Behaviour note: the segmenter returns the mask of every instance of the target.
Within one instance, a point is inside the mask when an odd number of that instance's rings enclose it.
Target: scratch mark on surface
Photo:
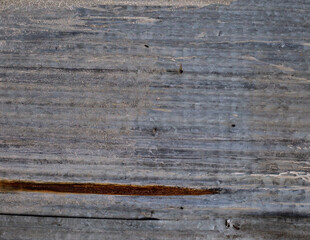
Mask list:
[[[157,108],[153,108],[155,109],[151,109],[155,111],[167,112],[171,112],[171,110],[169,109]]]
[[[274,67],[275,67],[280,70],[283,71],[291,72],[295,71],[295,70],[289,67],[283,65],[269,64]]]
[[[262,63],[267,64],[278,69],[282,71],[291,72],[295,71],[294,69],[283,65],[273,64],[262,61],[261,61],[258,59],[252,56],[241,56],[241,58],[240,59],[252,61],[256,61]]]

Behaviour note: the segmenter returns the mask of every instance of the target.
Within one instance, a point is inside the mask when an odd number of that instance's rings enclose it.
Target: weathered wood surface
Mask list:
[[[310,239],[310,205],[310,73],[309,69],[310,37],[310,0],[170,1],[85,1],[41,2],[18,0],[0,2],[0,179],[48,182],[105,183],[172,186],[196,188],[220,188],[221,194],[195,196],[133,196],[44,193],[0,190],[0,239],[226,239]],[[178,73],[180,63],[183,67],[183,74]]]

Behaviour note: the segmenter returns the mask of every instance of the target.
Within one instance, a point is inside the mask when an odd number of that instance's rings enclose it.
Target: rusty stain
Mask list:
[[[220,189],[201,189],[181,187],[174,186],[154,185],[136,185],[124,184],[102,183],[85,183],[63,182],[39,182],[35,181],[15,180],[0,180],[0,191],[25,192],[40,192],[44,193],[48,192],[55,193],[86,194],[122,195],[141,196],[166,196],[189,195],[199,195],[216,194],[220,193]]]

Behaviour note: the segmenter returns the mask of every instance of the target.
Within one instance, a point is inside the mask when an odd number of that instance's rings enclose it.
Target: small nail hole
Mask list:
[[[183,210],[184,209],[181,205],[180,209]]]
[[[225,219],[225,227],[228,228],[230,227],[230,224],[231,220],[229,219]]]
[[[149,46],[145,44],[144,46],[147,48],[149,48]]]
[[[157,128],[155,126],[152,130],[152,135],[155,136],[157,132]]]
[[[235,127],[237,125],[233,124],[232,123],[231,127]]]
[[[179,69],[178,73],[179,72],[181,75],[183,73],[183,69],[182,64],[180,64]]]

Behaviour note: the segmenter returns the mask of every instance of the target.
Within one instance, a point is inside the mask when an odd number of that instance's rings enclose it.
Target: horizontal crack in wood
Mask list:
[[[136,185],[124,184],[102,183],[85,183],[63,182],[38,182],[34,181],[14,180],[0,180],[0,191],[10,191],[15,192],[19,191],[26,192],[39,192],[46,193],[50,192],[55,193],[87,194],[123,195],[138,196],[166,196],[189,195],[199,195],[216,194],[220,193],[220,189],[213,188],[209,189],[201,189],[181,187],[172,186],[154,185]]]

